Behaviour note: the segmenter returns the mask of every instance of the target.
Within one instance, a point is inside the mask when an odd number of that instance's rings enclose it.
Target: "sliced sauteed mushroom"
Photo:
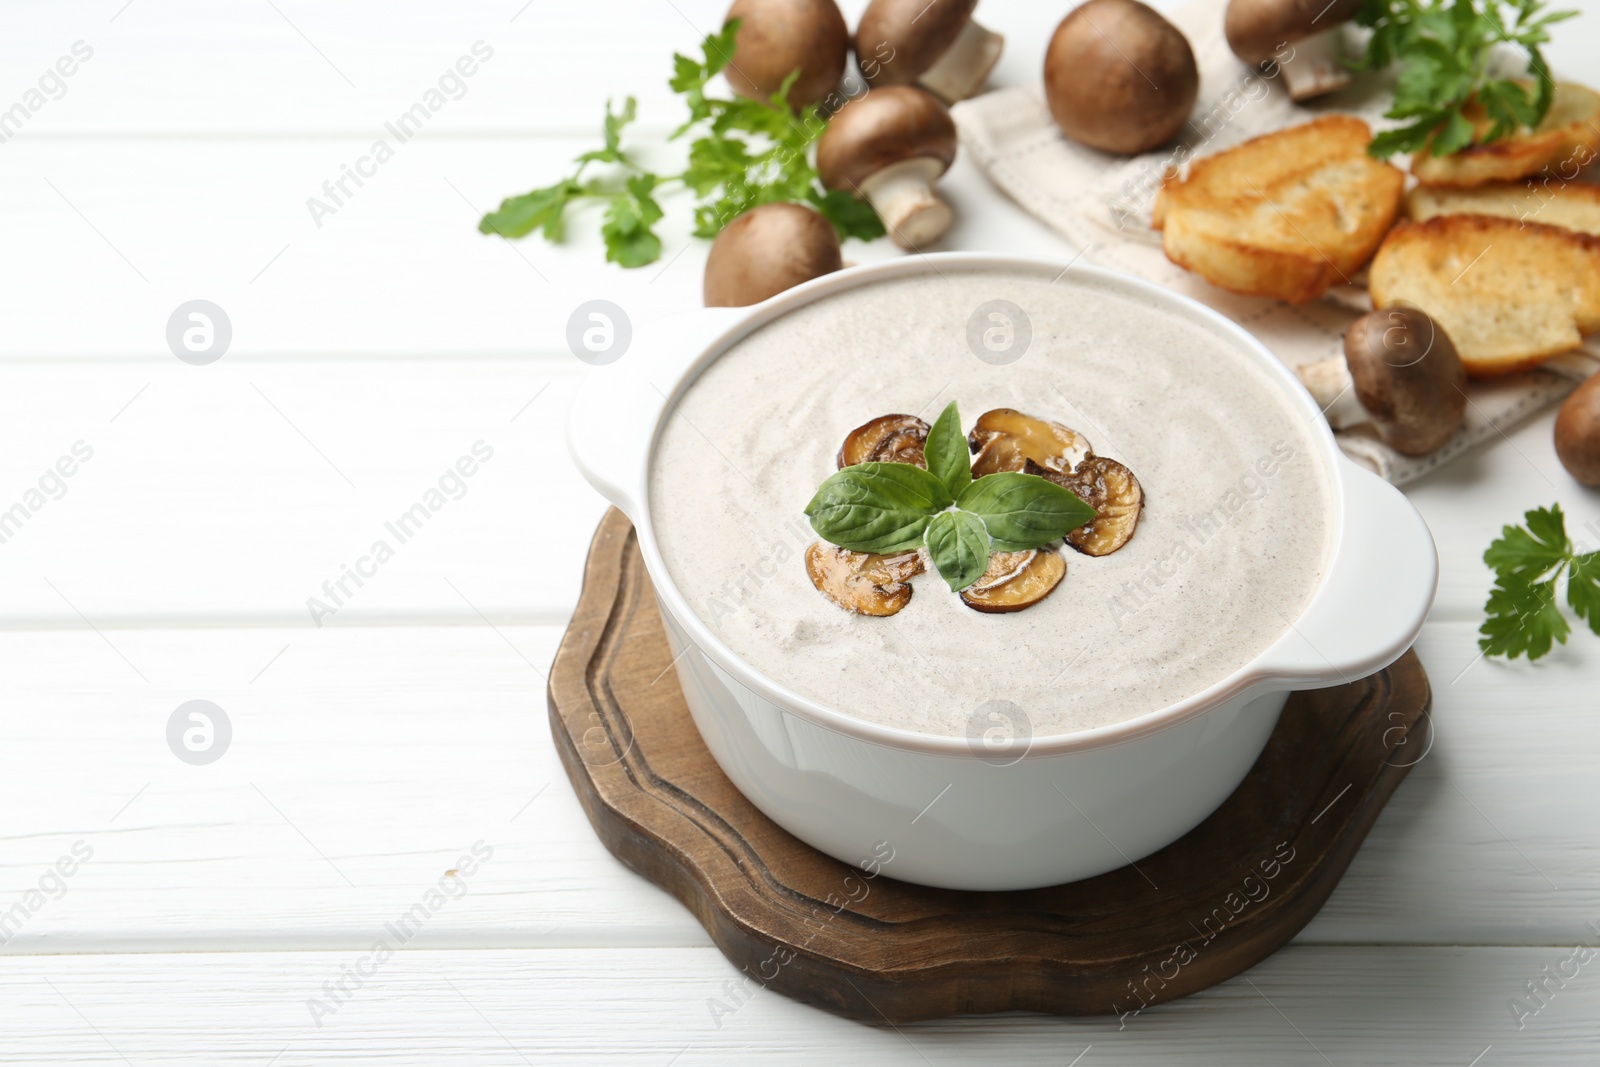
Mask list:
[[[815,587],[839,607],[863,615],[881,617],[894,615],[909,603],[913,590],[906,580],[924,570],[920,554],[915,551],[886,555],[854,552],[819,541],[808,547],[806,554],[806,570]]]
[[[1005,613],[1019,611],[1039,602],[1059,585],[1066,573],[1066,562],[1058,552],[1051,548],[1008,553],[998,552],[990,555],[984,575],[959,594],[968,607],[984,613]]]
[[[924,445],[930,429],[929,424],[916,416],[901,414],[891,414],[878,417],[850,432],[838,452],[837,465],[840,469],[865,462],[885,462],[904,463],[926,468]]]
[[[1089,443],[1081,434],[1059,423],[1036,418],[1008,408],[990,410],[980,416],[968,438],[970,448],[975,454],[972,475],[978,477],[1002,471],[1023,471],[1029,459],[1049,471],[1070,471],[1084,457],[1091,454]]]
[[[1050,471],[1030,461],[1025,468],[1025,473],[1041,476],[1068,489],[1096,510],[1095,519],[1065,534],[1065,541],[1081,553],[1095,557],[1107,555],[1119,549],[1133,536],[1142,511],[1143,497],[1141,484],[1126,466],[1112,459],[1090,455],[1069,472]]]

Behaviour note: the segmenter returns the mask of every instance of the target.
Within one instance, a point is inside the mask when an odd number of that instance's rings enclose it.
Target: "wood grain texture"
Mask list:
[[[1248,779],[1212,816],[1176,843],[1127,867],[1078,883],[1025,892],[981,893],[929,889],[891,879],[892,855],[854,868],[817,852],[772,824],[727,781],[702,743],[670,674],[673,662],[630,523],[613,509],[597,528],[573,620],[552,667],[549,688],[552,731],[569,777],[601,839],[624,862],[686,903],[735,965],[772,989],[852,1018],[904,1022],[950,1015],[1026,1010],[1079,1015],[1128,1013],[1198,991],[1251,967],[1293,937],[1325,902],[1390,795],[1411,766],[1405,738],[1422,723],[1432,700],[1427,678],[1414,652],[1381,673],[1349,685],[1294,696]]]
[[[41,910],[2,948],[6,954],[229,950],[363,950],[383,923],[408,907],[474,841],[483,839],[497,850],[464,895],[432,918],[420,942],[431,949],[710,945],[703,927],[667,893],[629,872],[601,845],[566,780],[541,708],[541,690],[564,627],[468,624],[331,625],[323,629],[215,624],[0,631],[8,745],[0,779],[0,902],[16,901],[78,839],[97,855],[72,878],[70,893]],[[1426,752],[1388,803],[1339,886],[1296,943],[1367,945],[1378,959],[1394,944],[1560,945],[1600,914],[1600,836],[1583,815],[1600,807],[1592,754],[1600,744],[1589,683],[1600,664],[1600,641],[1580,642],[1540,665],[1479,663],[1453,686],[1447,667],[1470,659],[1471,626],[1453,623],[1426,626],[1418,651],[1437,684],[1430,732],[1407,737]],[[167,749],[162,732],[175,706],[194,697],[213,700],[231,715],[236,735],[227,757],[205,768],[184,765]],[[350,878],[348,885],[307,840]]]
[[[367,952],[264,952],[32,957],[8,960],[0,1001],[7,1025],[0,1063],[31,1067],[44,1062],[149,1067],[315,1067],[364,1061],[404,1067],[618,1064],[639,1067],[860,1064],[878,1067],[967,1067],[997,1064],[1093,1067],[1158,1067],[1207,1063],[1239,1067],[1469,1067],[1574,1067],[1593,1063],[1600,992],[1591,963],[1519,1030],[1507,1004],[1527,980],[1571,954],[1571,943],[1562,948],[1388,947],[1375,967],[1372,948],[1290,946],[1238,978],[1127,1020],[1036,1015],[970,1016],[899,1026],[867,1025],[818,1012],[750,983],[713,948],[630,947],[533,951],[408,951],[392,957],[316,1026],[306,1005]]]

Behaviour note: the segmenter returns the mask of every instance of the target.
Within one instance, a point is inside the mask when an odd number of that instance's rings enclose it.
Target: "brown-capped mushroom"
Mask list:
[[[836,605],[858,614],[879,617],[893,616],[909,603],[913,591],[907,580],[923,570],[921,555],[915,551],[886,555],[853,552],[834,545],[818,541],[809,546],[806,552],[806,570],[815,587]]]
[[[865,80],[874,87],[918,83],[951,105],[970,96],[980,87],[1000,57],[1005,38],[986,29],[971,18],[979,0],[872,0],[860,19],[855,38],[856,55]]]
[[[1045,478],[1071,491],[1097,511],[1094,519],[1066,533],[1064,540],[1077,551],[1093,557],[1108,555],[1124,546],[1136,531],[1144,500],[1141,484],[1128,467],[1111,458],[1089,455],[1069,472],[1051,471],[1029,460],[1023,472]]]
[[[1373,311],[1352,323],[1344,337],[1344,355],[1300,367],[1298,374],[1335,430],[1370,422],[1385,442],[1402,454],[1417,456],[1432,452],[1451,440],[1462,424],[1466,408],[1466,376],[1456,348],[1443,328],[1422,311],[1404,306]]]
[[[864,198],[873,206],[896,245],[914,250],[939,238],[951,223],[951,210],[933,191],[933,182],[948,169],[956,153],[956,129],[947,109],[934,95],[913,86],[889,86],[872,90],[847,104],[832,118],[817,144],[816,164],[820,179],[828,189],[840,189]]]
[[[723,72],[733,90],[743,96],[765,101],[780,89],[784,80],[795,70],[801,72],[786,97],[797,111],[816,103],[837,87],[845,68],[849,45],[848,27],[834,0],[734,0],[723,21],[741,20],[735,39],[735,54]]]
[[[839,239],[833,225],[811,208],[795,203],[769,203],[746,211],[723,228],[712,244],[705,266],[703,291],[705,306],[742,306],[757,303],[798,284],[843,268]]]
[[[1058,586],[1066,574],[1066,562],[1053,547],[1020,552],[994,553],[990,556],[984,574],[974,583],[959,594],[968,608],[987,613],[1008,613],[1022,610],[1040,601]]]
[[[1354,17],[1363,3],[1359,0],[1230,0],[1225,17],[1225,35],[1234,54],[1246,63],[1271,71],[1276,66],[1292,99],[1301,101],[1342,88],[1352,80],[1341,53],[1339,26]]]
[[[1556,418],[1554,432],[1555,449],[1563,465],[1574,478],[1586,486],[1600,487],[1600,374],[1595,374],[1584,381],[1563,403]]]
[[[1044,83],[1049,109],[1061,131],[1076,141],[1107,152],[1133,154],[1148,151],[1172,139],[1187,121],[1198,92],[1199,76],[1193,51],[1183,34],[1156,11],[1137,0],[1089,0],[1069,13],[1056,29],[1045,55]]]
[[[1034,417],[1008,408],[989,410],[979,417],[968,437],[969,448],[975,455],[972,468],[973,476],[978,477],[1003,471],[1023,471],[1030,460],[1042,468],[1057,472],[1070,471],[1091,452],[1088,440],[1075,431],[1059,423]]]
[[[837,455],[838,469],[866,462],[884,462],[905,463],[926,469],[924,447],[931,426],[919,417],[902,414],[890,414],[876,418],[850,432],[846,437]]]

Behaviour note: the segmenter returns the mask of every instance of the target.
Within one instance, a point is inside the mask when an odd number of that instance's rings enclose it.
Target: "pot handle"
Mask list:
[[[747,308],[709,308],[662,319],[639,328],[624,355],[612,363],[596,367],[584,378],[570,407],[567,424],[567,447],[581,474],[614,505],[636,521],[643,500],[646,460],[662,413],[684,375],[701,355],[749,312]]]
[[[1413,644],[1432,605],[1438,582],[1438,555],[1432,535],[1418,511],[1396,487],[1346,457],[1339,458],[1345,498],[1343,523],[1332,570],[1304,614],[1259,660],[1260,672],[1295,689],[1324,688],[1351,682],[1379,671],[1399,658]]]

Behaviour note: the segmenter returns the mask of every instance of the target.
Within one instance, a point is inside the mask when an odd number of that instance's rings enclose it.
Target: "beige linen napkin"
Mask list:
[[[1084,259],[1144,278],[1209,305],[1246,327],[1291,367],[1341,354],[1344,328],[1371,307],[1361,276],[1305,307],[1230,293],[1171,263],[1161,250],[1159,233],[1149,226],[1150,210],[1164,169],[1330,111],[1357,113],[1377,130],[1393,124],[1380,116],[1387,106],[1388,86],[1371,76],[1308,107],[1294,104],[1274,79],[1252,70],[1231,54],[1222,32],[1225,0],[1200,0],[1177,11],[1172,19],[1192,43],[1201,72],[1200,94],[1182,142],[1142,156],[1121,158],[1085,147],[1062,137],[1049,114],[1040,84],[991,92],[956,105],[954,112],[963,147],[1001,190],[1084,251]],[[1466,425],[1453,441],[1429,456],[1413,459],[1393,451],[1366,427],[1338,433],[1344,451],[1396,484],[1407,483],[1484,441],[1499,438],[1515,423],[1566,395],[1577,381],[1600,368],[1600,346],[1593,338],[1585,347],[1536,371],[1470,385]]]

